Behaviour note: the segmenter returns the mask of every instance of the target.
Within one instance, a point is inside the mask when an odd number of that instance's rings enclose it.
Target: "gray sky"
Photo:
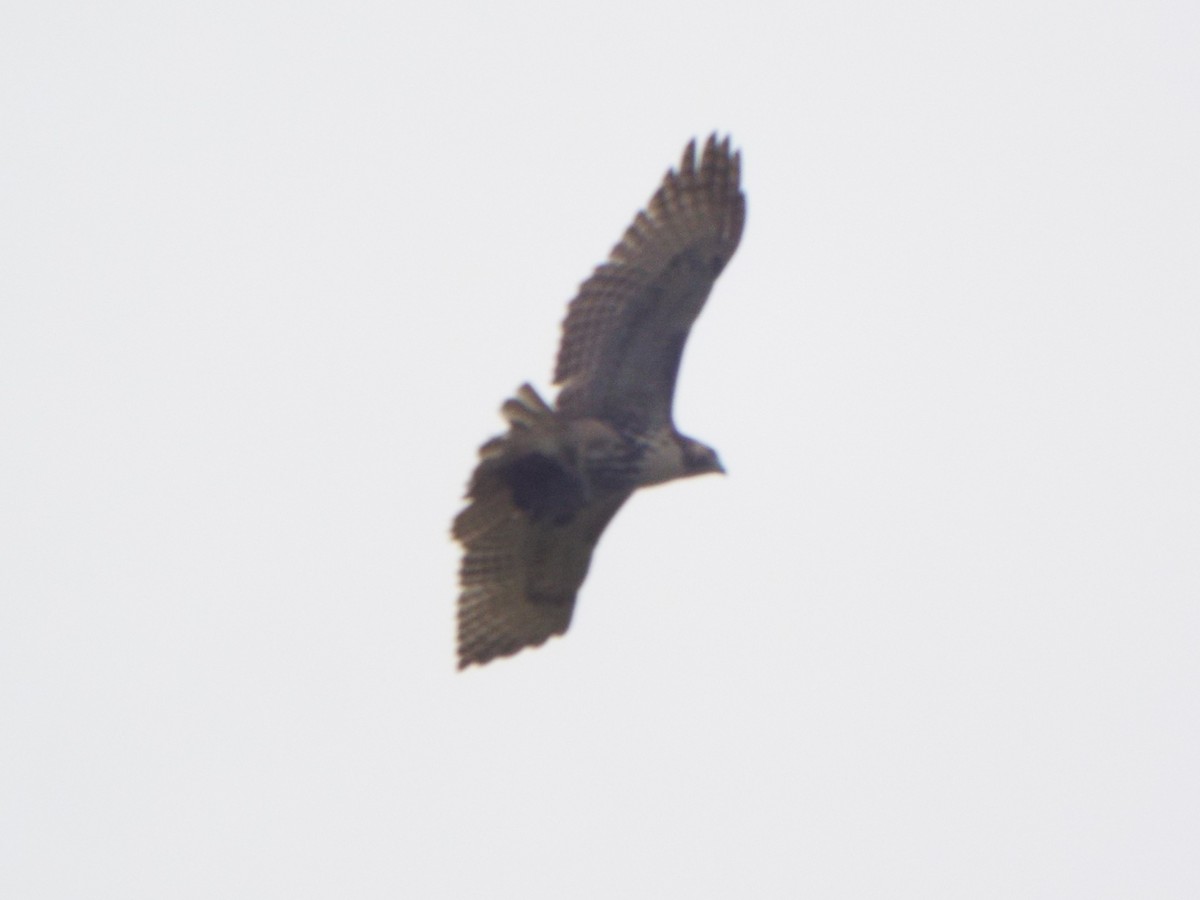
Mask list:
[[[24,4],[7,11],[0,41],[0,549],[0,895],[13,898],[446,897],[1194,898],[1200,895],[1200,361],[1200,10],[1190,2],[679,4],[616,1],[603,4]],[[495,410],[522,380],[547,387],[564,305],[692,138],[717,128],[742,147],[749,212],[745,237],[688,344],[675,410],[681,429],[718,448],[731,475],[670,484],[638,494],[602,540],[570,633],[533,652],[456,675],[452,633],[457,551],[446,534],[479,443],[502,427]]]

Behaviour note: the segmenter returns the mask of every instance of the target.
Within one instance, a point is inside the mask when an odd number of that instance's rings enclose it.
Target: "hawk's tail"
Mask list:
[[[519,387],[514,398],[508,400],[501,406],[501,412],[505,419],[514,427],[529,428],[533,427],[540,422],[554,417],[553,411],[537,393],[531,385],[525,383]]]
[[[514,397],[507,400],[502,404],[500,412],[511,428],[508,433],[491,439],[480,448],[479,455],[484,460],[535,450],[547,439],[557,437],[558,425],[553,409],[540,397],[533,387],[526,383],[519,387]]]
[[[479,449],[480,462],[473,474],[466,497],[471,503],[455,519],[452,532],[457,539],[465,541],[488,531],[506,520],[512,509],[510,494],[497,475],[501,468],[518,457],[538,452],[551,457],[557,456],[560,436],[559,424],[553,410],[528,383],[520,386],[513,397],[505,401],[500,412],[510,426],[508,432],[487,441]]]

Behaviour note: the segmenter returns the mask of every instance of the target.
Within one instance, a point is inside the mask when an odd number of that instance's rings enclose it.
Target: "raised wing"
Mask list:
[[[707,140],[697,167],[695,141],[685,149],[678,171],[669,171],[645,211],[639,213],[609,257],[583,284],[569,306],[556,366],[555,383],[562,385],[556,406],[569,416],[592,416],[647,431],[670,422],[675,383],[686,338],[716,279],[738,246],[745,220],[745,199],[740,189],[740,154],[731,151],[729,139],[718,142],[714,134]]]
[[[502,409],[511,426],[508,434],[485,443],[468,491],[469,505],[454,519],[453,536],[464,545],[457,616],[459,668],[511,654],[568,630],[578,590],[588,571],[592,553],[605,527],[631,493],[627,490],[593,495],[577,468],[576,448],[570,445],[568,431],[530,387],[524,386]]]

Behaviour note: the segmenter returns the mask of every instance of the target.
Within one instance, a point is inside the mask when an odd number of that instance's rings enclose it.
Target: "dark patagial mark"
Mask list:
[[[530,454],[513,462],[505,469],[503,476],[511,491],[515,504],[529,515],[534,522],[549,518],[555,525],[565,525],[571,520],[577,511],[583,507],[587,499],[586,487],[578,474],[568,470],[555,460],[540,454]]]

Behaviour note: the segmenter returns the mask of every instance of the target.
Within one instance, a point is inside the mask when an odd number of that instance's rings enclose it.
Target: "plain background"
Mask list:
[[[1200,8],[1191,2],[667,3],[11,3],[0,39],[0,892],[10,898],[447,897],[1188,898],[1200,897],[1200,311]],[[675,411],[681,429],[719,448],[730,475],[671,484],[634,497],[602,541],[569,636],[512,659],[456,675],[452,635],[457,551],[447,534],[478,444],[501,428],[496,408],[522,380],[548,385],[564,305],[693,137],[718,129],[742,148],[750,212],[744,240],[688,344]]]

